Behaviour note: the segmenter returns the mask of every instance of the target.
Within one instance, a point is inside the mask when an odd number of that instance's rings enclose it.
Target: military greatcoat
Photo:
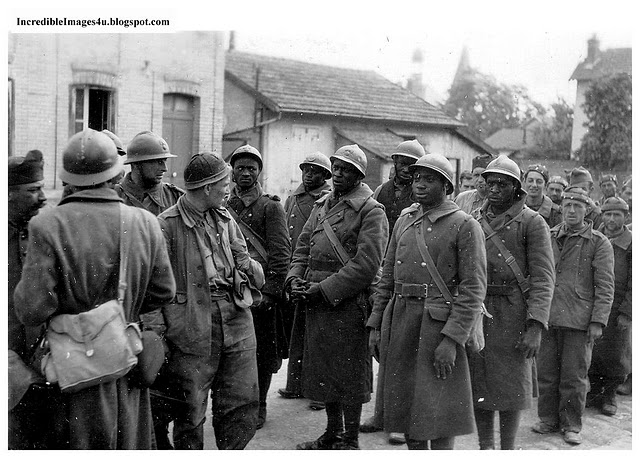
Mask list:
[[[488,217],[488,202],[483,206],[478,215],[478,221],[487,221],[495,237],[499,237],[528,281],[529,290],[526,299],[518,284],[515,274],[506,262],[505,258],[490,238],[486,242],[487,274],[488,283],[485,304],[489,313],[493,318],[484,317],[485,348],[477,354],[472,355],[470,360],[474,399],[477,408],[489,410],[520,410],[529,408],[534,394],[534,383],[532,379],[533,359],[527,359],[516,345],[523,337],[529,320],[535,320],[547,328],[555,278],[554,266],[549,227],[542,216],[525,206],[525,198],[522,194],[507,211],[494,217]]]
[[[486,287],[486,268],[484,242],[480,226],[472,217],[461,211],[455,203],[447,200],[425,214],[419,204],[413,204],[402,212],[393,231],[383,266],[383,272],[374,301],[374,308],[366,326],[381,330],[380,369],[378,377],[383,379],[378,386],[383,388],[384,430],[408,434],[413,439],[422,441],[468,434],[475,432],[472,396],[467,357],[464,346],[471,330],[473,322],[480,310]],[[437,379],[434,367],[434,352],[446,335],[457,342],[455,364],[452,375],[444,379]],[[417,247],[416,230],[423,237],[436,267],[455,299],[454,304],[447,304],[431,276]]]
[[[372,375],[368,345],[368,333],[365,326],[368,289],[375,277],[381,264],[388,237],[388,225],[383,206],[372,198],[372,191],[366,184],[362,183],[330,207],[333,192],[318,200],[299,238],[287,280],[298,278],[319,283],[325,300],[321,303],[307,303],[306,314],[306,328],[303,363],[303,393],[306,398],[327,402],[363,403],[369,401],[372,389]],[[343,267],[321,223],[325,219],[350,257],[349,261]]]

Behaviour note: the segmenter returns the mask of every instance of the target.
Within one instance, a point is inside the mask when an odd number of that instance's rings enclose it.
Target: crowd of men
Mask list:
[[[140,132],[125,147],[114,133],[87,129],[71,137],[62,154],[63,197],[57,206],[38,213],[45,203],[42,153],[36,150],[9,159],[9,443],[10,449],[203,449],[206,412],[210,401],[217,449],[243,449],[267,420],[267,396],[273,376],[288,358],[286,386],[277,391],[283,398],[307,398],[311,409],[326,411],[326,429],[296,445],[298,450],[359,450],[359,433],[386,430],[390,441],[413,450],[453,450],[456,436],[477,432],[479,449],[497,449],[493,428],[498,417],[499,449],[516,449],[520,417],[537,396],[538,421],[532,429],[541,434],[561,433],[568,444],[580,444],[584,407],[595,406],[604,416],[617,414],[616,393],[628,391],[631,375],[631,178],[618,191],[616,175],[605,175],[599,180],[603,198],[594,202],[592,173],[578,166],[563,176],[550,176],[545,166],[537,163],[523,170],[507,156],[473,158],[472,170],[455,176],[451,162],[436,152],[427,153],[417,140],[401,142],[393,153],[393,176],[374,191],[366,184],[367,157],[357,144],[342,146],[329,157],[311,151],[300,164],[301,184],[285,201],[262,190],[263,157],[251,144],[238,147],[226,161],[216,153],[194,154],[183,171],[184,190],[162,180],[172,155],[165,140],[151,131]],[[78,314],[117,296],[120,262],[122,204],[133,208],[125,316],[162,336],[166,360],[150,388],[135,383],[126,376],[72,393],[63,393],[43,375],[35,356],[42,347],[48,321],[57,314]],[[374,416],[362,421],[362,405],[370,400],[373,390],[372,357],[379,361]],[[471,345],[470,336],[479,336],[482,346]]]

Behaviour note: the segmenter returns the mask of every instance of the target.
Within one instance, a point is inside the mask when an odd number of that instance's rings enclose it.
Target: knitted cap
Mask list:
[[[555,175],[556,176],[551,176],[549,179],[548,184],[552,183],[556,183],[562,185],[563,188],[566,188],[568,185],[567,181],[563,178],[561,176]]]
[[[479,167],[486,169],[488,165],[494,158],[493,156],[489,155],[484,155],[482,156],[477,156],[473,158],[472,163],[472,170]]]
[[[211,183],[217,182],[225,178],[231,170],[230,166],[217,154],[205,152],[193,155],[184,171],[184,176],[185,188],[188,190],[196,189]]]
[[[593,179],[589,171],[581,166],[571,170],[570,174],[569,185],[571,186],[575,185],[579,183],[588,182],[593,183]]]
[[[563,200],[574,200],[582,202],[589,206],[591,200],[589,197],[587,192],[581,188],[571,186],[565,190],[562,195]]]
[[[547,168],[543,165],[539,164],[533,164],[528,166],[526,172],[525,170],[524,178],[526,179],[527,176],[529,172],[536,172],[542,175],[543,178],[546,184],[549,180],[549,176]]]
[[[36,182],[44,180],[43,173],[43,167],[44,165],[42,152],[38,150],[31,150],[24,156],[12,156],[8,158],[8,185],[11,186]]]
[[[629,207],[627,203],[622,199],[618,197],[608,197],[601,206],[601,210],[604,214],[604,212],[612,210],[619,210],[625,213],[629,212]]]
[[[617,178],[615,175],[611,174],[604,174],[600,179],[599,184],[601,185],[607,182],[613,182],[617,187],[618,181],[617,183]]]

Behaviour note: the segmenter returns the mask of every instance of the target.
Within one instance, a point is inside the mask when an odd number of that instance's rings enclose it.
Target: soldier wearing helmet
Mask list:
[[[413,203],[411,192],[412,174],[409,169],[409,166],[415,163],[420,157],[424,156],[425,151],[421,144],[416,140],[411,140],[400,143],[392,155],[395,173],[393,178],[379,186],[374,192],[373,198],[377,200],[385,206],[385,210],[389,223],[389,230],[391,231],[402,210]]]
[[[158,219],[165,235],[172,268],[176,275],[177,293],[175,301],[165,308],[166,330],[165,337],[172,351],[154,387],[167,397],[181,399],[187,402],[174,410],[173,445],[175,449],[203,449],[204,428],[207,400],[211,396],[213,416],[212,420],[217,446],[220,450],[243,449],[255,434],[258,411],[258,376],[255,350],[256,338],[249,304],[236,305],[234,298],[234,272],[239,272],[256,288],[261,288],[265,280],[260,262],[251,258],[240,228],[224,206],[229,195],[230,168],[220,156],[213,152],[193,155],[184,171],[186,194],[180,197],[177,203],[161,214]],[[166,418],[154,403],[154,423],[160,434],[158,448],[167,448]]]
[[[122,165],[114,143],[106,134],[87,129],[72,136],[62,154],[62,170],[59,177],[70,187],[70,193],[55,207],[31,219],[29,243],[22,277],[15,291],[17,317],[26,325],[35,326],[46,323],[53,315],[85,312],[117,296],[120,261],[121,221],[126,220],[132,228],[127,235],[130,246],[125,282],[129,286],[124,304],[124,313],[129,321],[139,321],[140,314],[164,307],[174,300],[176,289],[163,235],[156,218],[149,212],[125,206],[108,182],[120,173]],[[149,391],[136,385],[126,376],[119,379],[59,397],[55,415],[57,426],[65,425],[55,430],[62,448],[81,449],[150,449],[156,446],[150,421],[131,421],[151,418]]]
[[[262,157],[259,151],[251,145],[243,145],[235,150],[229,158],[232,169],[232,178],[235,184],[227,204],[229,211],[239,225],[247,241],[250,255],[261,264],[265,274],[265,283],[262,289],[262,300],[251,307],[257,340],[257,352],[260,405],[257,428],[262,428],[267,416],[267,393],[271,384],[272,374],[277,372],[281,366],[283,357],[287,357],[288,347],[287,337],[284,331],[284,315],[283,288],[291,256],[291,248],[284,210],[278,196],[264,193],[258,180],[263,167]]]
[[[331,449],[346,450],[359,449],[358,431],[363,403],[370,400],[372,375],[367,343],[367,332],[364,325],[369,289],[380,267],[387,240],[388,225],[383,206],[372,198],[372,190],[361,181],[366,176],[367,162],[365,154],[356,144],[340,147],[330,158],[333,182],[333,191],[317,200],[298,240],[287,279],[287,286],[292,295],[300,298],[306,308],[306,343],[302,372],[303,394],[306,398],[325,402],[328,421],[326,431],[318,439],[298,444],[296,448],[306,450]]]
[[[329,158],[319,152],[307,155],[299,165],[302,172],[302,182],[298,187],[286,200],[284,206],[291,245],[293,250],[316,200],[330,192],[332,187],[326,181],[331,178],[331,166]],[[289,352],[286,387],[278,390],[281,397],[288,398],[302,398],[302,369],[305,316],[304,306],[300,305],[299,301],[291,300],[286,315],[287,330],[290,330],[289,343]],[[309,407],[317,411],[325,407],[320,401],[311,401]]]
[[[495,412],[499,413],[500,449],[514,449],[522,411],[531,407],[533,393],[532,364],[541,344],[542,332],[547,326],[554,282],[554,264],[548,225],[542,216],[525,205],[526,193],[522,188],[520,167],[506,156],[500,156],[489,163],[483,174],[488,192],[487,201],[481,208],[476,217],[484,231],[487,266],[487,290],[484,302],[491,319],[484,318],[485,347],[481,352],[473,354],[470,359],[476,425],[481,449],[495,449],[494,430]]]
[[[128,145],[126,159],[124,164],[131,164],[131,169],[116,187],[118,193],[127,205],[134,206],[148,210],[156,216],[176,203],[178,198],[184,194],[183,190],[172,184],[163,182],[162,178],[167,170],[166,159],[177,157],[171,154],[167,143],[161,136],[149,131],[144,131],[137,134]]]
[[[470,377],[465,345],[475,319],[480,312],[486,284],[485,256],[482,232],[477,222],[446,197],[454,191],[453,166],[443,155],[430,153],[420,158],[410,168],[412,175],[412,188],[416,203],[403,210],[393,230],[386,253],[381,280],[377,286],[372,313],[367,322],[370,350],[374,355],[379,354],[380,365],[376,401],[383,405],[383,425],[385,430],[403,433],[409,450],[436,450],[453,449],[455,436],[471,434],[474,430]],[[434,268],[456,300],[452,303],[446,302],[422,254],[424,249],[429,253],[435,264]]]

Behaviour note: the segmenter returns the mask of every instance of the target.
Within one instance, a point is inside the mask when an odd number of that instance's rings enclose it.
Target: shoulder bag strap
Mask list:
[[[268,262],[268,253],[260,239],[260,238],[241,218],[235,211],[234,209],[229,206],[227,209],[234,218],[238,224],[244,236],[255,249],[265,262]]]
[[[524,295],[529,289],[528,280],[527,280],[515,259],[511,253],[506,247],[501,240],[500,237],[496,237],[497,232],[493,230],[486,219],[483,217],[479,219],[481,226],[485,235],[485,239],[490,241],[495,245],[507,264],[514,274],[521,290]]]
[[[423,234],[424,217],[420,223],[421,224],[415,224],[416,228],[415,232],[417,245],[421,255],[433,280],[436,284],[441,293],[447,302],[452,303],[454,302],[453,297],[436,267],[432,257],[431,256],[426,245]]]
[[[132,223],[130,210],[126,205],[121,203],[120,206],[120,263],[119,275],[118,298],[119,301],[124,304],[127,288],[127,279],[126,275],[130,249],[132,227]]]
[[[335,234],[327,219],[324,219],[322,222],[323,229],[333,248],[335,253],[344,267],[347,263],[351,259],[346,251]]]

